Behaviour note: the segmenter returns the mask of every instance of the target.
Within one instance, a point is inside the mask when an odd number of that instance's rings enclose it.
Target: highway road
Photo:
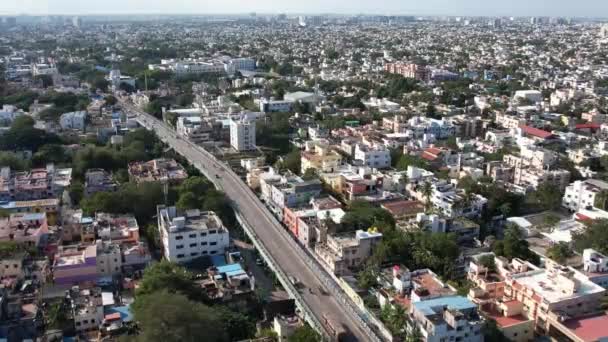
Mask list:
[[[203,149],[189,142],[177,137],[175,131],[161,121],[125,102],[120,101],[124,108],[133,113],[137,114],[147,127],[154,130],[158,136],[195,166],[206,171],[207,175],[216,178],[212,180],[222,189],[231,200],[235,209],[255,233],[262,244],[285,274],[296,277],[304,288],[300,293],[306,305],[320,323],[326,317],[349,332],[351,341],[379,341],[376,336],[361,319],[355,311],[354,304],[344,296],[325,272],[320,270],[317,263],[307,254],[301,248],[245,183],[225,165],[217,160],[209,153]]]

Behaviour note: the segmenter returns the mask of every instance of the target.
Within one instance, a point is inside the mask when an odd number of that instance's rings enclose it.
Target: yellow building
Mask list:
[[[306,148],[301,155],[301,172],[304,173],[309,169],[313,169],[320,173],[322,172],[329,173],[336,171],[342,163],[342,156],[337,152],[332,150],[329,145],[319,141],[311,141],[306,143]]]

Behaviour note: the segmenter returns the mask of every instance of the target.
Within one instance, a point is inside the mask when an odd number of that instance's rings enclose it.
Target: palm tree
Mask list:
[[[422,188],[422,193],[425,199],[425,206],[427,211],[431,204],[431,201],[430,201],[433,191],[432,185],[430,182],[426,181],[425,181]]]

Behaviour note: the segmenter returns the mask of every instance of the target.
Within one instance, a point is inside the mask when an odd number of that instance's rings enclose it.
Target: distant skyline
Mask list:
[[[284,13],[288,14],[301,13],[368,14],[475,16],[550,16],[579,17],[608,17],[608,0],[602,0],[423,0],[383,0],[379,1],[363,0],[281,0],[150,0],[110,0],[98,1],[76,0],[1,0],[0,5],[0,14],[5,15],[29,14],[34,15],[61,15],[140,14],[239,14],[251,12],[262,13]]]

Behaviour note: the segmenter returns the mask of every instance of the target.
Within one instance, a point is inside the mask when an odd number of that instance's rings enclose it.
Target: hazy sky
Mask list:
[[[195,14],[218,13],[244,13],[254,11],[260,13],[337,13],[448,15],[474,15],[534,16],[586,16],[601,17],[608,16],[608,0],[436,0],[0,0],[0,14],[101,14],[160,13],[167,14],[190,13]]]

